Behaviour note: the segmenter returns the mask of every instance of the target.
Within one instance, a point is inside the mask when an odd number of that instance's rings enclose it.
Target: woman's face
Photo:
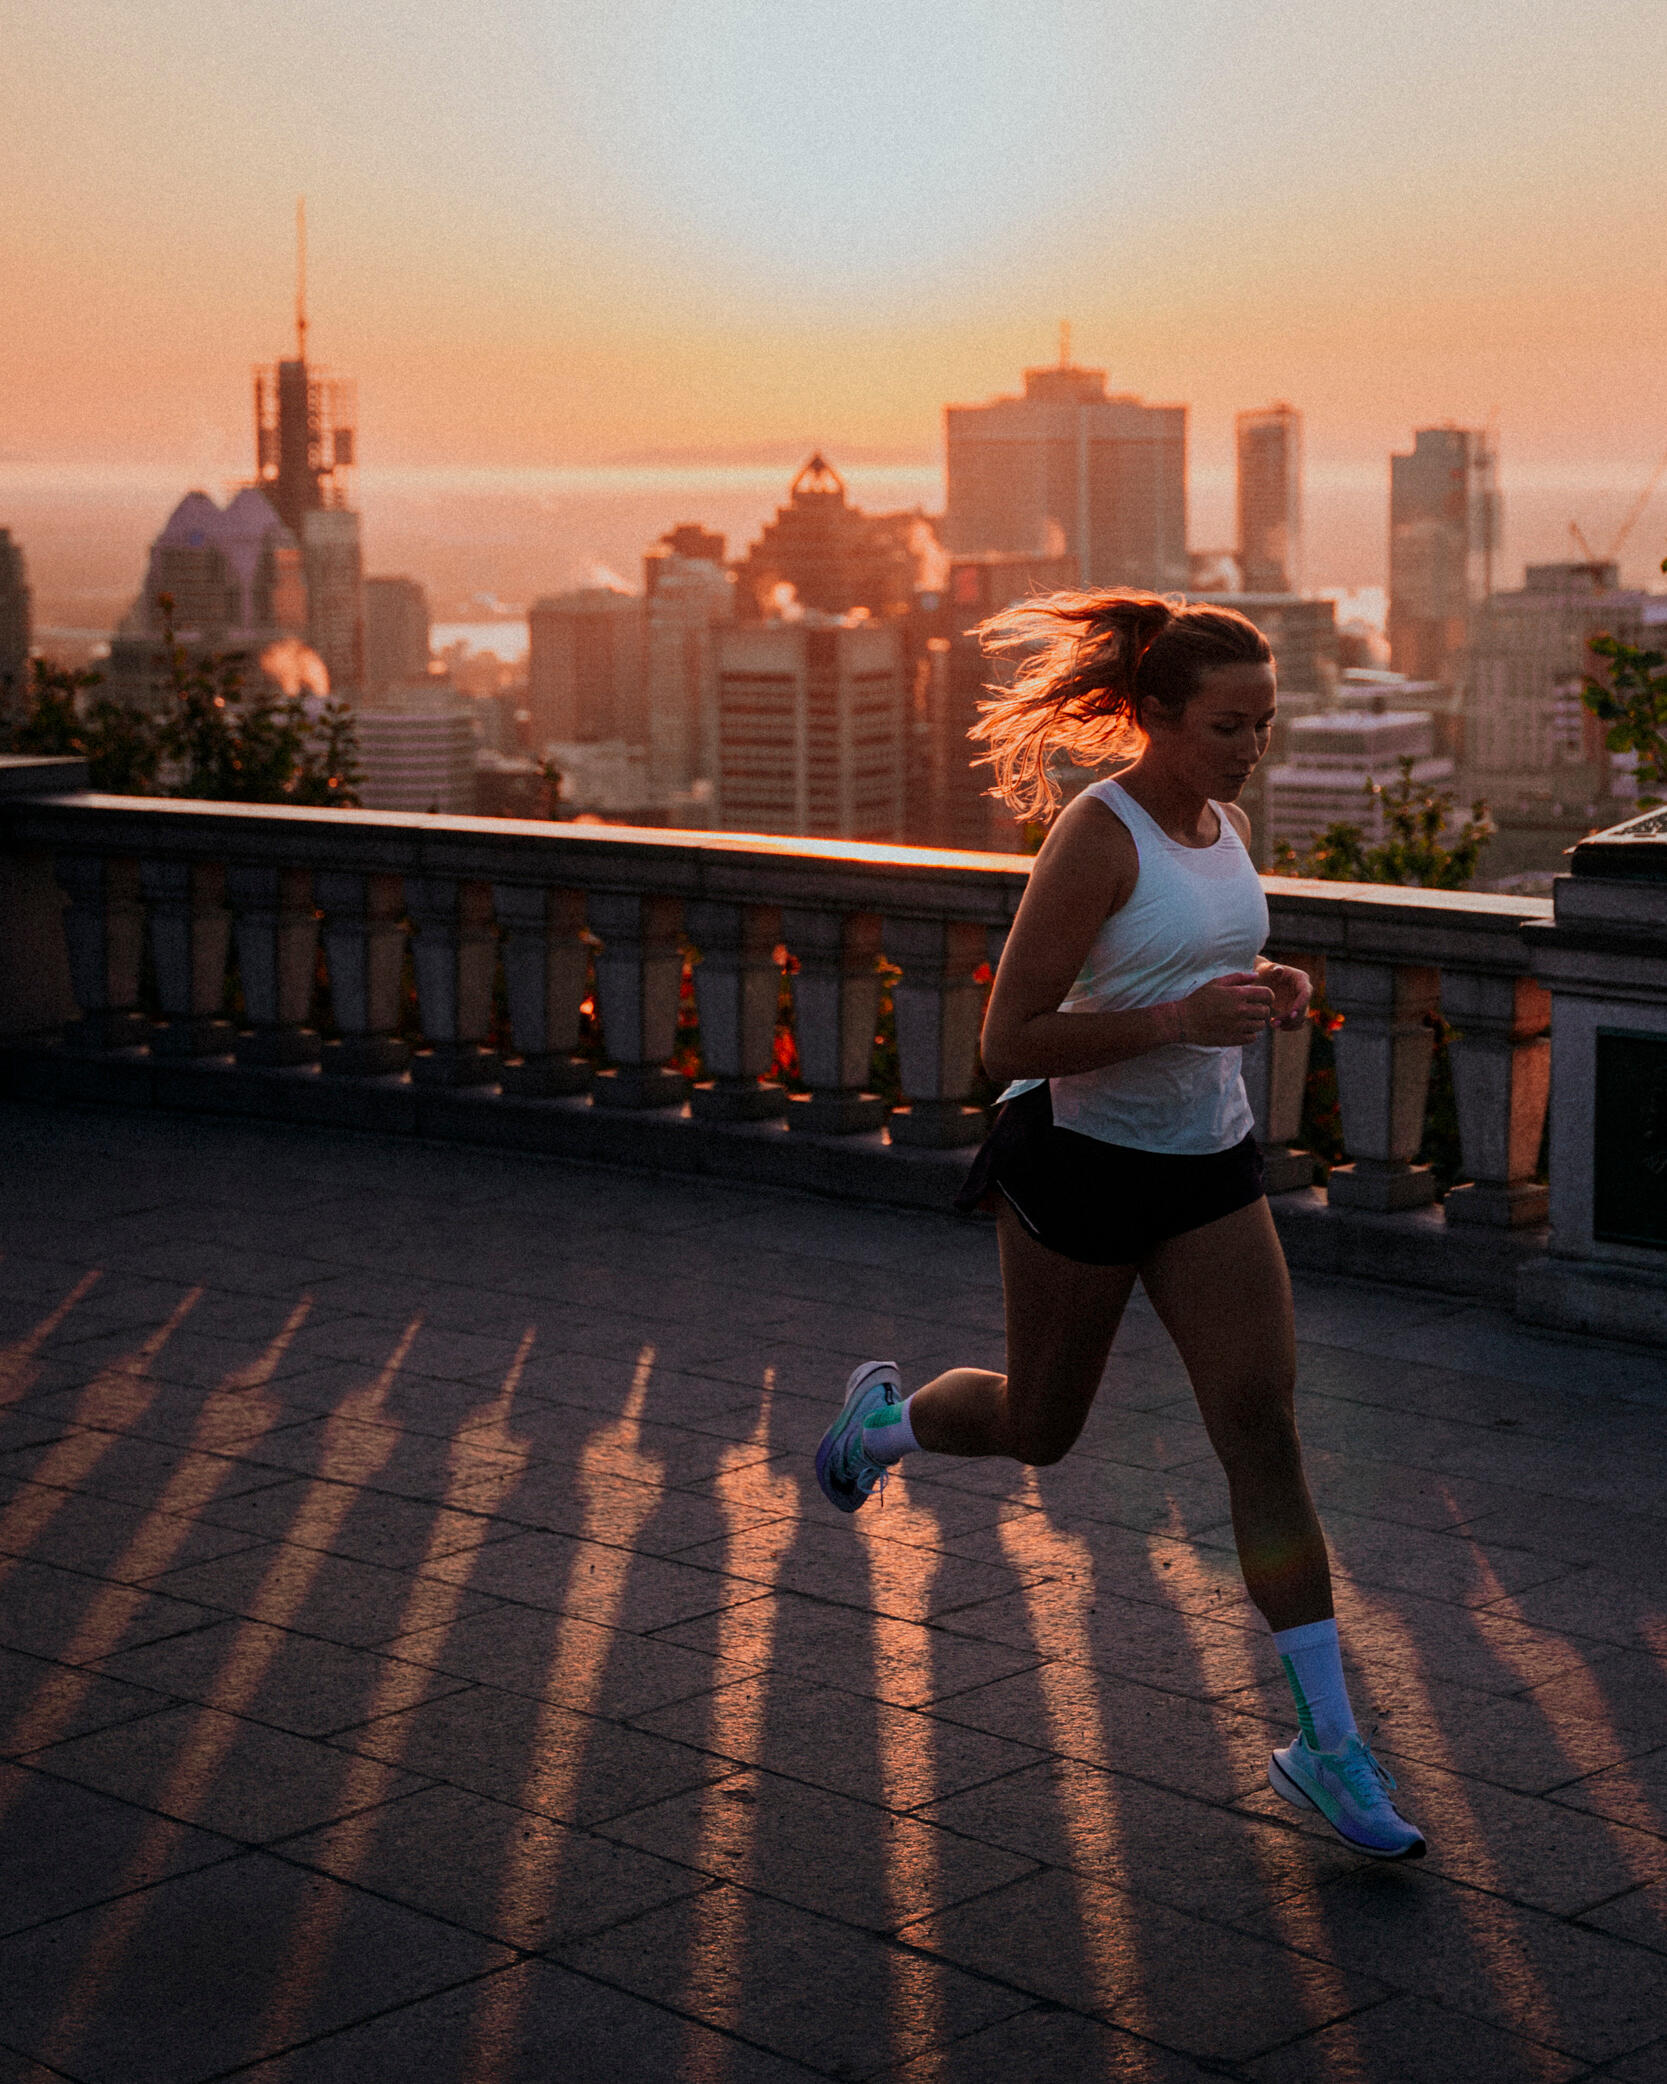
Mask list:
[[[1237,663],[1207,671],[1179,717],[1170,717],[1153,705],[1142,718],[1149,740],[1148,760],[1154,758],[1166,774],[1217,801],[1233,802],[1267,749],[1276,708],[1276,675],[1272,663]]]

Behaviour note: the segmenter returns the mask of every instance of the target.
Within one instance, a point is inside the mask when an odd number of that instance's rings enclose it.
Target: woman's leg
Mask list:
[[[1289,1276],[1267,1203],[1262,1201],[1164,1243],[1142,1265],[1139,1276],[1187,1368],[1206,1429],[1227,1476],[1238,1554],[1249,1594],[1276,1632],[1329,1618],[1333,1609],[1327,1546],[1306,1484],[1294,1412],[1295,1340]]]
[[[1119,1321],[1136,1278],[1133,1267],[1092,1267],[1063,1257],[1033,1240],[1004,1199],[997,1210],[1005,1309],[1007,1374],[972,1368],[953,1368],[920,1388],[907,1402],[915,1442],[923,1449],[956,1456],[1007,1456],[1036,1466],[1057,1462],[1075,1442],[1092,1406]]]

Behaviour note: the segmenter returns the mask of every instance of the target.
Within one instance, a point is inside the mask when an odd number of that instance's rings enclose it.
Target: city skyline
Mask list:
[[[1196,468],[1227,463],[1235,412],[1287,395],[1302,407],[1312,469],[1373,463],[1419,424],[1495,422],[1523,467],[1592,466],[1629,497],[1667,439],[1653,394],[1653,343],[1667,314],[1667,236],[1645,127],[1616,124],[1606,82],[1620,75],[1648,106],[1667,82],[1667,62],[1641,5],[1541,8],[1529,39],[1513,11],[1296,7],[1271,38],[1222,0],[1126,19],[1068,0],[1013,18],[993,6],[920,5],[901,18],[858,0],[779,13],[736,0],[689,23],[661,0],[628,0],[605,15],[521,5],[482,23],[444,0],[400,12],[297,10],[263,43],[235,8],[161,1],[136,14],[14,0],[8,24],[12,294],[0,455],[59,464],[196,458],[245,424],[248,365],[287,342],[294,195],[310,196],[316,353],[360,378],[366,451],[388,468],[550,466],[669,451],[726,457],[784,443],[924,459],[936,453],[942,405],[982,399],[1049,355],[1058,319],[1074,320],[1078,359],[1109,368],[1112,388],[1192,407]]]

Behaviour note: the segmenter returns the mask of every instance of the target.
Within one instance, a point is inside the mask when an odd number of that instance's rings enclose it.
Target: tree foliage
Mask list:
[[[349,705],[332,696],[315,715],[300,701],[275,694],[263,677],[247,685],[245,653],[222,653],[193,658],[173,634],[171,604],[164,598],[164,630],[159,656],[167,671],[169,704],[161,715],[95,694],[102,676],[35,660],[28,707],[8,733],[12,751],[84,757],[93,789],[113,794],[165,794],[222,801],[350,807],[359,804],[356,735]]]
[[[1475,801],[1467,818],[1449,835],[1453,797],[1413,781],[1413,760],[1402,757],[1399,780],[1391,785],[1368,779],[1365,791],[1368,801],[1382,805],[1384,838],[1369,845],[1364,826],[1340,821],[1328,827],[1300,853],[1285,841],[1276,849],[1275,872],[1290,876],[1454,890],[1470,887],[1483,850],[1495,829],[1484,801]]]
[[[1581,695],[1585,708],[1607,726],[1605,742],[1610,752],[1635,754],[1639,809],[1649,809],[1662,800],[1653,792],[1667,785],[1667,650],[1631,645],[1605,633],[1592,640],[1591,651],[1609,663],[1608,682],[1587,675]],[[1666,558],[1660,568],[1667,574]]]

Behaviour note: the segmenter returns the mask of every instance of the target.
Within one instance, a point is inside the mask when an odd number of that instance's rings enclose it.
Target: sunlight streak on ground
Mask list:
[[[623,1604],[635,1554],[630,1546],[659,1507],[664,1464],[641,1449],[641,1421],[657,1353],[651,1344],[641,1347],[621,1417],[591,1434],[579,1457],[577,1475],[587,1511],[573,1558],[541,1713],[532,1740],[529,1772],[522,1788],[521,1807],[561,1820],[569,1818],[589,1746],[566,1741],[573,1715],[595,1713],[605,1677],[613,1627]],[[473,2027],[471,2056],[464,2072],[473,2084],[487,2084],[505,2075],[528,1987],[526,1979],[494,1976],[486,1980]],[[500,1896],[500,1930],[526,1930],[555,1890],[560,1859],[547,1841],[516,1839],[507,1847]],[[580,1572],[585,1580],[582,1616],[578,1594]],[[601,1544],[604,1530],[618,1546]]]
[[[41,1347],[99,1281],[101,1273],[95,1269],[83,1275],[62,1301],[27,1334],[0,1350],[0,1405],[9,1404],[26,1394],[34,1379],[33,1363]]]
[[[121,1433],[140,1419],[160,1388],[148,1372],[154,1361],[205,1291],[200,1285],[188,1291],[166,1320],[131,1354],[100,1370],[78,1399],[72,1423],[80,1429],[56,1442],[30,1475],[35,1488],[10,1501],[0,1517],[0,1584],[69,1499],[72,1489],[82,1483],[104,1457],[120,1444]]]
[[[713,1487],[727,1522],[725,1572],[736,1568],[734,1550],[746,1543],[745,1574],[764,1588],[762,1597],[742,1608],[723,1608],[718,1617],[717,1671],[723,1676],[736,1663],[758,1667],[758,1682],[721,1685],[710,1697],[709,1747],[717,1754],[744,1762],[762,1756],[776,1613],[776,1586],[781,1564],[796,1541],[801,1510],[798,1481],[755,1458],[769,1449],[776,1371],[765,1370],[758,1414],[748,1440],[723,1454]],[[692,1904],[689,1957],[696,1973],[684,1995],[684,2005],[720,2032],[691,2036],[680,2084],[721,2084],[734,2044],[720,2036],[737,2030],[742,2016],[740,1980],[745,1970],[745,1934],[729,1931],[735,1898],[710,1889]],[[747,1887],[752,1859],[752,1805],[734,1797],[751,1790],[734,1778],[703,1791],[698,1839],[690,1861],[698,1871],[726,1873],[738,1889]],[[709,1988],[714,1963],[728,1963],[722,2002],[714,2005]],[[762,1504],[779,1516],[764,1529],[770,1544],[760,1556],[757,1510]]]

